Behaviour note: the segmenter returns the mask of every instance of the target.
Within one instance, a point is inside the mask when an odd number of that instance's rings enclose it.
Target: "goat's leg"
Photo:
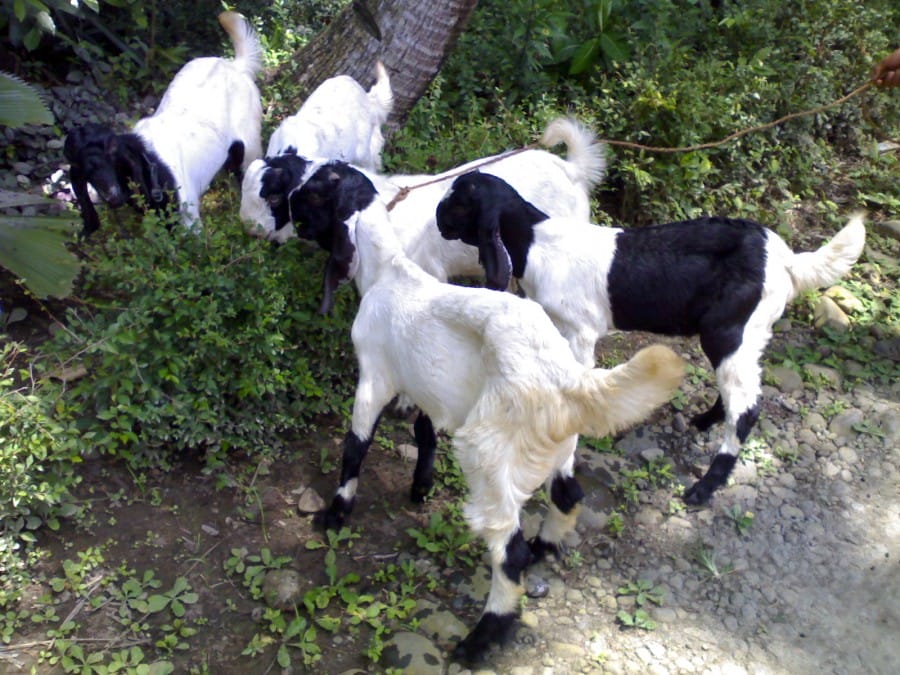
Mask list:
[[[481,617],[473,630],[456,647],[453,652],[453,658],[468,665],[481,661],[490,647],[495,644],[502,644],[509,638],[518,614],[518,603],[522,590],[522,575],[531,560],[531,553],[520,528],[516,527],[511,534],[507,531],[490,533],[485,536],[490,552],[492,564],[492,575],[491,586],[487,602]]]
[[[229,147],[226,161],[224,166],[236,179],[239,191],[242,187],[243,173],[243,166],[245,154],[245,147],[243,141],[234,141]]]
[[[695,415],[691,420],[691,424],[701,431],[705,431],[713,425],[723,421],[725,418],[725,410],[723,400],[720,393],[716,401],[710,409],[703,413]]]
[[[345,436],[339,487],[329,507],[317,513],[314,519],[316,524],[330,530],[339,529],[353,509],[361,466],[370,447],[381,412],[394,396],[395,392],[387,390],[380,382],[365,378],[361,375],[355,397],[351,428]],[[364,372],[362,364],[360,370]]]
[[[755,424],[759,416],[758,400],[761,393],[761,373],[759,359],[771,333],[767,330],[753,330],[746,328],[742,343],[733,353],[722,360],[716,371],[718,385],[720,390],[725,413],[726,431],[725,437],[713,461],[705,475],[683,494],[686,504],[699,505],[707,503],[715,491],[726,483],[736,463],[741,447]]]
[[[98,214],[90,198],[87,186],[87,181],[86,174],[79,167],[72,165],[70,172],[70,179],[72,188],[81,210],[83,226],[79,236],[83,238],[88,236],[99,228],[100,223]]]
[[[424,413],[420,411],[414,423],[414,435],[418,451],[417,459],[410,496],[411,501],[418,503],[423,502],[433,487],[433,473],[434,461],[437,443],[436,434],[430,418]]]
[[[563,540],[566,534],[574,530],[580,503],[585,495],[574,475],[575,448],[578,436],[572,438],[572,452],[564,465],[553,474],[547,482],[546,487],[551,502],[548,513],[544,520],[539,534],[530,541],[529,545],[532,555],[532,563],[541,561],[549,552],[558,558],[561,552]]]

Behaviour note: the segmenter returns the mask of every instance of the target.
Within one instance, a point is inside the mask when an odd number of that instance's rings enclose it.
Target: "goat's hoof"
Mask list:
[[[563,550],[562,544],[555,544],[544,540],[537,536],[527,542],[531,553],[531,558],[529,565],[538,563],[545,559],[548,553],[552,554],[555,559],[559,560],[562,556]]]
[[[486,612],[481,618],[475,628],[453,649],[453,659],[461,664],[472,665],[482,662],[491,646],[495,644],[503,644],[508,639],[516,618],[515,613],[505,614],[498,614],[491,612]]]
[[[686,504],[692,506],[701,506],[707,504],[712,497],[713,491],[707,488],[700,480],[684,492],[683,499]]]
[[[426,484],[413,484],[410,491],[410,499],[412,503],[420,504],[424,502],[431,492],[433,487],[433,482]]]
[[[313,523],[315,527],[324,531],[333,530],[338,530],[344,525],[345,519],[345,514],[337,512],[330,508],[327,508],[315,513],[313,517]]]

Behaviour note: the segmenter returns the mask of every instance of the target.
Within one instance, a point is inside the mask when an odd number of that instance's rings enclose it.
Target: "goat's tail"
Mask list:
[[[540,142],[544,147],[551,148],[561,143],[566,145],[567,160],[575,169],[579,175],[579,180],[588,192],[603,180],[606,172],[605,146],[597,141],[595,134],[589,128],[573,118],[567,117],[561,117],[551,121],[545,130]]]
[[[218,15],[218,20],[228,35],[233,45],[235,54],[234,63],[253,78],[263,67],[263,47],[256,33],[245,17],[235,11],[224,11]]]
[[[850,219],[848,223],[827,243],[814,252],[794,253],[788,265],[788,271],[793,281],[795,295],[806,291],[831,285],[843,277],[857,261],[863,250],[866,236],[862,213],[855,213]]]
[[[585,371],[578,386],[574,390],[566,391],[565,396],[569,405],[563,407],[569,412],[570,419],[560,418],[562,428],[557,428],[557,439],[576,434],[585,434],[602,437],[613,433],[643,420],[656,408],[669,400],[682,381],[685,370],[684,361],[670,349],[662,345],[654,345],[641,350],[628,361],[611,369],[593,368]]]
[[[380,113],[379,122],[384,123],[393,108],[394,99],[389,76],[384,64],[379,60],[376,64],[375,68],[376,72],[376,82],[371,88],[368,93],[368,98],[373,105]]]

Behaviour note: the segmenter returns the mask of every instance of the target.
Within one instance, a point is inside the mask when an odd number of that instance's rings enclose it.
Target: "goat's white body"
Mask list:
[[[658,347],[656,367],[637,373],[629,371],[630,363],[609,371],[583,366],[537,303],[510,294],[443,284],[415,264],[402,251],[383,206],[377,199],[367,210],[354,214],[348,224],[360,258],[353,274],[362,298],[351,332],[360,368],[351,429],[357,438],[368,438],[382,409],[398,394],[425,411],[436,427],[452,432],[458,461],[469,483],[470,497],[464,511],[474,531],[487,541],[493,564],[493,581],[485,611],[502,615],[514,612],[519,590],[502,569],[507,547],[519,524],[520,508],[536,489],[573,460],[576,433],[589,432],[604,435],[640,419],[668,396],[680,377],[681,363],[670,351]],[[356,484],[352,483],[341,497],[352,499]]]
[[[153,115],[140,120],[133,129],[170,169],[177,185],[177,195],[185,224],[192,227],[199,219],[199,203],[215,175],[226,161],[231,143],[241,141],[244,145],[243,170],[262,154],[261,131],[262,108],[258,89],[253,78],[262,66],[260,42],[247,22],[241,17],[230,23],[222,22],[235,46],[235,58],[205,57],[192,60],[181,69],[170,84]]]
[[[376,67],[377,81],[367,93],[352,77],[344,75],[329,78],[316,88],[295,114],[283,120],[269,140],[266,156],[271,157],[281,154],[292,146],[300,156],[339,159],[373,171],[380,169],[384,137],[381,129],[393,107],[393,98],[389,77],[383,65],[379,62]]]

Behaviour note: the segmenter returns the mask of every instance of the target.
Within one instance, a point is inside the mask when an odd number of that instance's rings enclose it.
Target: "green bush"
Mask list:
[[[201,233],[190,233],[177,223],[170,232],[149,215],[132,238],[109,238],[95,247],[81,306],[69,311],[66,328],[47,349],[64,364],[82,364],[89,375],[73,383],[60,404],[77,422],[84,451],[108,453],[139,461],[156,461],[174,451],[193,449],[214,452],[241,450],[246,452],[280,448],[282,430],[303,428],[317,415],[343,411],[354,379],[355,360],[349,338],[349,325],[357,304],[352,291],[342,292],[330,317],[315,314],[320,295],[321,254],[296,241],[279,248],[246,236],[237,222],[205,221]]]
[[[65,445],[70,432],[65,422],[59,421],[53,408],[54,396],[45,389],[28,384],[27,374],[17,372],[15,362],[26,357],[26,346],[9,340],[0,350],[0,608],[4,608],[17,597],[21,589],[21,575],[29,547],[35,540],[34,531],[45,525],[57,530],[60,517],[72,515],[76,510],[69,491],[79,482],[73,467],[73,460]]]

